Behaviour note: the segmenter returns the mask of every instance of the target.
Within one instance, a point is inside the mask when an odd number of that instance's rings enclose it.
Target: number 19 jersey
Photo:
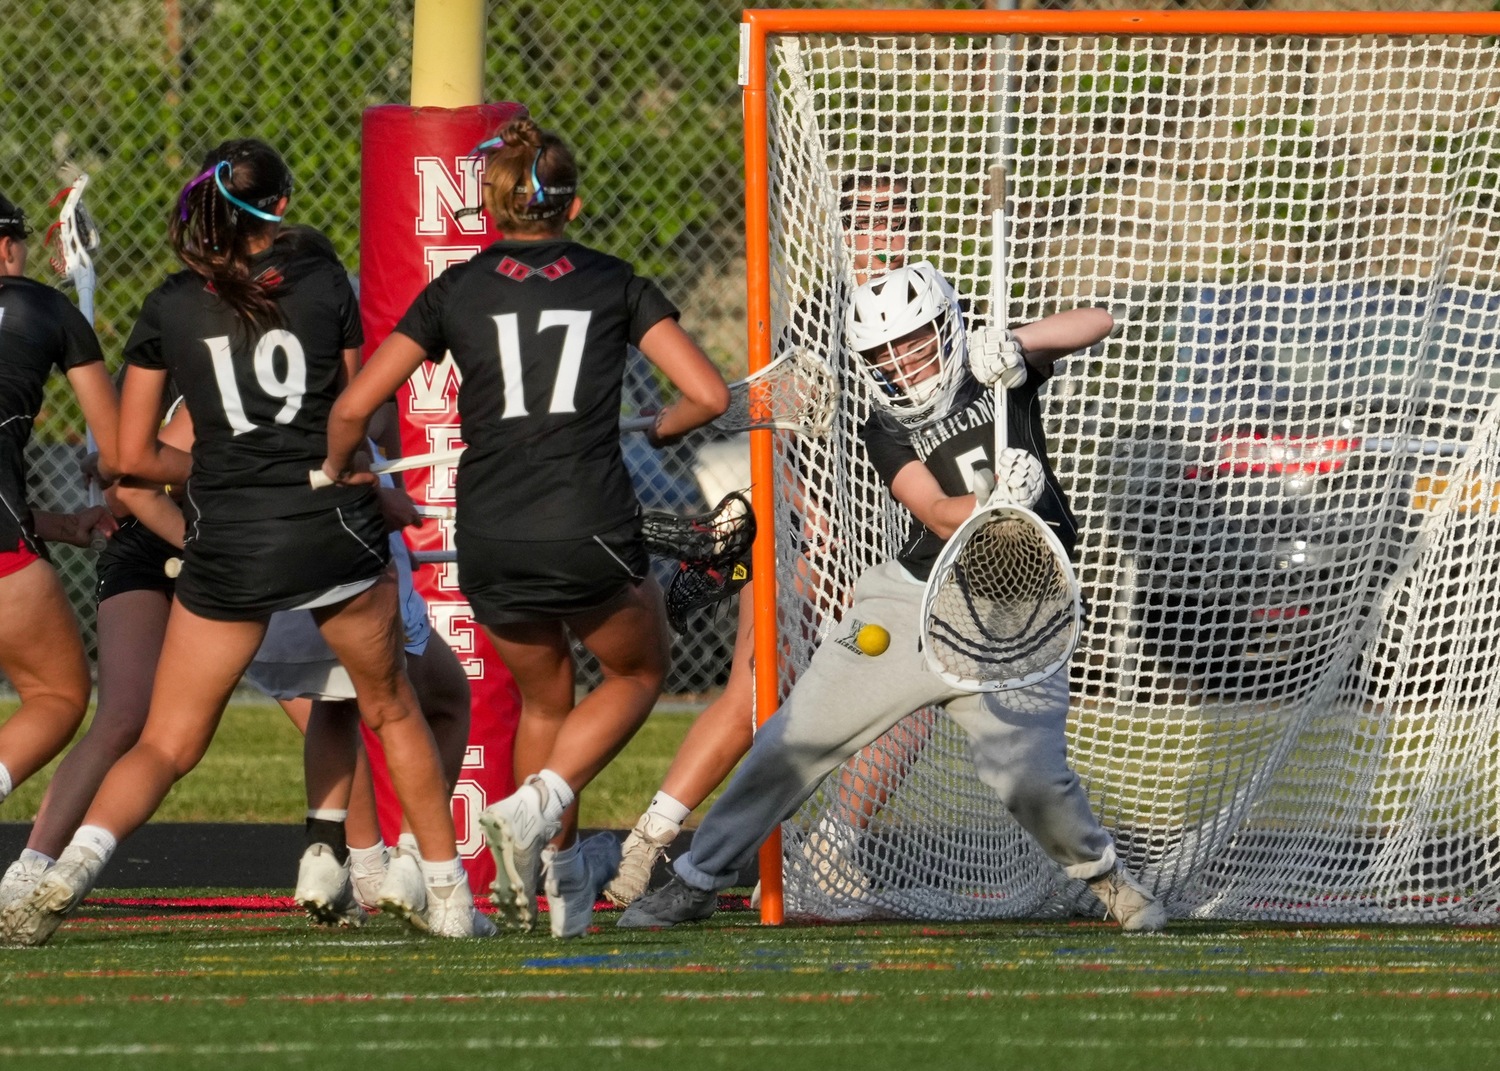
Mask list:
[[[327,418],[341,385],[343,351],[363,342],[357,302],[343,267],[321,241],[294,232],[281,236],[269,249],[251,259],[250,272],[272,286],[280,318],[274,325],[252,328],[239,318],[202,277],[188,270],[174,274],[148,296],[125,348],[126,361],[143,368],[168,370],[183,395],[194,422],[193,472],[188,486],[192,505],[204,519],[216,522],[296,516],[356,503],[370,496],[367,488],[310,489],[307,472],[325,459]]]
[[[628,346],[637,344],[653,325],[679,312],[654,283],[637,276],[627,262],[559,237],[541,240],[500,240],[464,264],[450,268],[424,290],[394,329],[416,341],[434,361],[450,351],[462,377],[458,403],[466,448],[458,470],[458,529],[498,539],[532,541],[576,539],[612,530],[638,516],[639,508],[620,449],[619,430],[622,385]]]

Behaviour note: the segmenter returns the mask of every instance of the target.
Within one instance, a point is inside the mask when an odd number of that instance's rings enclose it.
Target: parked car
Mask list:
[[[1182,308],[1175,341],[1176,375],[1153,420],[1139,422],[1136,437],[1114,444],[1113,466],[1123,503],[1118,526],[1122,567],[1133,579],[1129,620],[1140,663],[1156,678],[1237,698],[1294,694],[1318,683],[1333,660],[1349,657],[1348,633],[1372,611],[1409,556],[1425,509],[1437,501],[1450,467],[1462,457],[1479,416],[1500,397],[1500,363],[1491,358],[1500,339],[1500,294],[1455,287],[1424,295],[1373,284],[1307,287],[1260,283],[1229,288],[1203,287]]]

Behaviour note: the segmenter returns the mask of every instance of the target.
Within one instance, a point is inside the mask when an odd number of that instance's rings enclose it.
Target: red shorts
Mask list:
[[[34,562],[39,560],[39,556],[27,547],[23,537],[14,549],[0,552],[0,578],[14,574]]]

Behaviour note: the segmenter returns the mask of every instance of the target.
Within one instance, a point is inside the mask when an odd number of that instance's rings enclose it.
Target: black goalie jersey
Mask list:
[[[916,428],[908,429],[877,406],[861,431],[871,461],[888,488],[901,468],[914,461],[925,463],[946,495],[955,496],[972,493],[975,467],[993,468],[994,436],[994,392],[967,375],[950,412]],[[1077,524],[1048,460],[1037,391],[1047,378],[1032,370],[1026,383],[1008,392],[1008,444],[1037,456],[1046,472],[1046,487],[1033,509],[1053,530],[1071,556],[1077,539]],[[897,560],[915,577],[925,581],[945,541],[913,516]]]
[[[21,277],[0,277],[0,550],[15,550],[23,541],[35,553],[42,553],[31,529],[31,514],[26,499],[26,472],[24,455],[43,396],[44,386],[53,369],[64,371],[103,359],[95,333],[78,309],[58,289]]]
[[[627,262],[560,238],[541,240],[500,240],[466,263],[448,269],[422,292],[395,329],[418,343],[434,361],[450,350],[462,376],[459,405],[465,450],[458,470],[458,529],[498,539],[536,541],[584,538],[628,524],[640,511],[621,453],[618,429],[627,346],[637,344],[653,325],[679,312],[654,284],[637,276]]]
[[[327,418],[342,383],[342,353],[362,343],[358,305],[345,272],[321,236],[290,229],[251,261],[251,272],[271,284],[281,320],[270,327],[248,329],[200,276],[188,270],[174,274],[148,296],[126,346],[125,357],[133,366],[170,371],[194,420],[193,470],[188,489],[192,507],[205,519],[228,521],[297,516],[368,500],[370,491],[356,486],[311,490],[307,474],[325,459]]]

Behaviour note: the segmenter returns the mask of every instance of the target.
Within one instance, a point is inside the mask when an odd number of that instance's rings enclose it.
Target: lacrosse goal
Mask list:
[[[906,258],[932,260],[957,287],[974,322],[1022,323],[1079,303],[1107,307],[1118,327],[1103,345],[1066,363],[1044,393],[1050,450],[1083,527],[1077,571],[1091,613],[1072,663],[1071,758],[1125,860],[1179,917],[1495,923],[1500,920],[1500,609],[1491,592],[1500,558],[1500,241],[1500,15],[749,11],[743,25],[751,368],[793,345],[821,351],[839,375],[837,414],[826,437],[756,431],[752,449],[762,533],[755,570],[759,652],[758,715],[767,716],[847,605],[855,576],[894,551],[898,519],[854,435],[869,403],[839,344],[855,231],[871,221],[840,216],[841,182],[875,173],[907,191]],[[963,734],[931,710],[917,712],[826,783],[780,832],[785,913],[792,916],[1048,917],[1100,909],[1039,852],[974,776]],[[991,174],[1005,175],[1004,229],[991,237]],[[993,241],[1003,241],[1003,278],[989,284]]]

